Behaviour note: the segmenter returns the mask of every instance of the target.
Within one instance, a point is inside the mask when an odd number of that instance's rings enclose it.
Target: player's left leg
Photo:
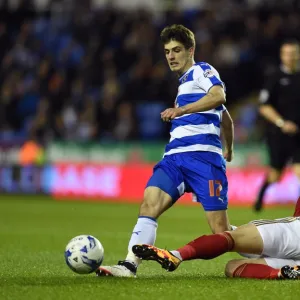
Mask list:
[[[265,228],[263,236],[254,224],[248,224],[240,227],[233,231],[220,234],[215,234],[207,236],[202,236],[196,239],[182,247],[176,250],[170,251],[158,248],[154,246],[146,245],[137,245],[133,246],[133,252],[139,257],[146,260],[153,260],[158,262],[164,268],[169,271],[175,271],[182,261],[196,259],[211,259],[230,251],[240,251],[257,254],[262,254],[265,248],[268,252],[270,248],[276,247],[279,240],[289,252],[293,251],[293,254],[285,254],[288,255],[294,255],[298,257],[297,250],[297,246],[293,245],[287,245],[281,239],[283,231],[278,228],[279,234],[267,237],[266,233],[271,227]],[[229,277],[236,277],[266,279],[278,279],[282,278],[291,279],[300,279],[300,260],[284,259],[265,257],[257,259],[244,259],[232,260],[226,265],[225,274]]]
[[[135,255],[132,251],[132,246],[135,244],[139,244],[146,243],[151,245],[154,244],[156,238],[157,220],[160,215],[174,204],[179,197],[184,193],[184,182],[180,170],[172,158],[166,157],[156,165],[152,176],[149,180],[146,187],[143,200],[141,204],[138,219],[130,238],[128,246],[128,254],[124,260],[119,261],[117,265],[109,266],[101,266],[96,273],[100,276],[131,277],[135,277],[137,268],[141,261]]]
[[[144,198],[140,208],[139,216],[130,238],[128,248],[128,253],[125,260],[120,260],[117,265],[109,266],[100,266],[96,273],[99,276],[129,277],[135,277],[136,275],[137,269],[141,261],[134,254],[131,249],[134,244],[143,243],[154,244],[156,237],[156,233],[158,225],[157,222],[157,218],[172,205],[172,200],[171,196],[159,188],[152,186],[148,186],[144,193]]]
[[[259,259],[238,259],[229,261],[226,265],[225,270],[225,275],[228,277],[242,278],[263,279],[300,279],[300,268],[296,265],[297,261],[285,259],[267,258],[261,258]]]
[[[144,244],[134,245],[132,249],[136,256],[144,260],[152,260],[158,262],[162,267],[168,271],[173,271],[177,269],[182,261],[188,260],[199,259],[212,259],[227,252],[233,250],[234,242],[230,234],[226,232],[225,233],[209,235],[204,235],[197,238],[179,249],[170,251],[163,249],[150,245]]]

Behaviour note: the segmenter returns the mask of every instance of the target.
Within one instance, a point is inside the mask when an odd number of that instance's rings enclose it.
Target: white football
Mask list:
[[[66,262],[70,269],[77,273],[82,274],[88,274],[94,272],[101,264],[103,260],[104,256],[104,249],[102,245],[98,239],[93,236],[89,235],[80,235],[71,239],[67,245],[65,251],[65,258]]]

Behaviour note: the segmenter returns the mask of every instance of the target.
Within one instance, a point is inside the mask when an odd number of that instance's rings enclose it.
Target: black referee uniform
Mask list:
[[[282,67],[270,77],[260,94],[260,98],[259,100],[261,104],[269,104],[278,111],[283,118],[284,119],[292,121],[300,127],[300,95],[299,91],[300,85],[300,71],[291,74],[284,71],[284,67]],[[285,166],[288,160],[292,159],[293,163],[300,163],[300,137],[299,133],[293,136],[283,133],[279,127],[270,123],[268,123],[266,127],[266,136],[270,159],[270,166],[281,171]]]
[[[268,77],[268,79],[260,93],[259,101],[261,105],[270,105],[281,115],[284,120],[288,120],[294,122],[300,129],[300,95],[299,91],[300,85],[300,70],[293,73],[288,72],[282,65],[275,73]],[[278,124],[274,125],[266,120],[266,140],[269,154],[270,166],[281,173],[282,171],[289,161],[293,163],[300,163],[300,132],[292,136],[282,132],[281,128],[282,124]],[[261,189],[255,207],[256,210],[260,210],[262,206],[263,197],[266,189],[270,183],[265,182],[264,186]]]

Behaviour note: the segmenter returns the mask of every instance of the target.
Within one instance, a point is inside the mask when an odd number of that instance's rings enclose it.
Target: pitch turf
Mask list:
[[[283,281],[236,280],[224,278],[223,271],[226,261],[232,258],[238,258],[238,254],[227,254],[214,260],[206,261],[190,261],[182,264],[178,270],[169,274],[154,262],[144,262],[139,269],[138,279],[98,278],[93,275],[76,275],[65,265],[63,253],[66,243],[74,236],[80,234],[92,234],[99,238],[105,249],[104,264],[113,264],[124,258],[130,233],[135,223],[138,206],[131,204],[71,202],[57,202],[46,197],[0,196],[0,299],[52,299],[58,300],[79,299],[194,299],[265,299],[298,299],[299,282]],[[176,205],[160,218],[156,245],[162,247],[175,248],[202,234],[209,232],[201,207]],[[248,208],[231,208],[229,212],[232,224],[238,225],[253,219],[283,217],[292,214],[292,207],[282,207],[278,208],[270,208],[258,216]]]

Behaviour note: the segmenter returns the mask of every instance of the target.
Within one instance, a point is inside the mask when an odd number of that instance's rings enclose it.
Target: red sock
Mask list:
[[[246,278],[265,279],[278,279],[278,274],[280,270],[279,269],[275,269],[269,266],[261,264],[248,264],[246,263],[241,265],[234,271],[233,276],[234,277]]]
[[[194,240],[183,247],[177,250],[180,254],[183,260],[202,259],[212,259],[233,249],[234,245],[234,241],[230,233],[226,232],[220,234],[206,235],[200,237]]]
[[[295,217],[299,217],[300,215],[300,196],[297,202],[295,207],[295,211],[293,215]]]

